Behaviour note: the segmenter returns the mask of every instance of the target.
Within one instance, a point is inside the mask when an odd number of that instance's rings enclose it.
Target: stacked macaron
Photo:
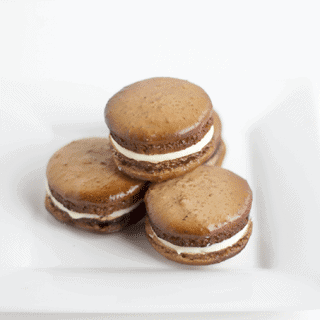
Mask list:
[[[110,130],[110,139],[115,150],[114,159],[119,169],[129,175],[139,179],[158,182],[174,178],[186,174],[205,162],[224,146],[221,140],[221,124],[219,116],[213,109],[210,98],[203,89],[187,81],[170,78],[154,78],[138,82],[124,88],[112,97],[108,102],[105,109],[106,122]]]
[[[143,199],[149,183],[126,176],[118,170],[112,158],[111,144],[108,138],[87,138],[74,141],[57,151],[50,159],[47,168],[47,176],[45,205],[47,210],[59,221],[90,231],[102,233],[110,233],[118,231],[129,225],[142,219],[145,215],[145,207]]]
[[[252,192],[247,182],[237,175],[225,169],[220,168],[226,152],[226,147],[221,137],[221,120],[214,110],[210,98],[202,88],[185,80],[170,78],[152,78],[129,85],[118,92],[109,100],[105,108],[105,120],[110,131],[109,138],[91,138],[75,141],[57,151],[50,160],[47,169],[47,185],[46,208],[59,220],[87,230],[107,233],[118,231],[127,226],[138,221],[146,214],[145,225],[146,235],[153,248],[168,259],[185,264],[201,265],[218,263],[237,254],[246,246],[252,231],[252,222],[249,215],[252,201]]]
[[[252,223],[249,217],[252,200],[252,192],[247,182],[235,174],[225,169],[206,165],[199,167],[186,175],[151,186],[146,195],[145,199],[148,215],[146,222],[146,233],[149,241],[154,248],[168,259],[185,264],[202,265],[217,263],[232,257],[241,251],[247,243],[252,231]]]

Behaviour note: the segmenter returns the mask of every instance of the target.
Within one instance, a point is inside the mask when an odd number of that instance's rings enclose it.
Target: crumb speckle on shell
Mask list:
[[[178,244],[185,241],[193,241],[202,243],[206,246],[209,242],[213,243],[223,238],[228,237],[229,233],[228,229],[232,229],[231,233],[235,232],[245,224],[246,225],[252,202],[252,192],[246,180],[227,170],[219,167],[211,166],[202,166],[183,176],[157,184],[152,185],[146,195],[145,199],[150,222],[156,231],[157,235],[163,234],[167,238],[174,243]],[[212,186],[218,186],[216,189]]]

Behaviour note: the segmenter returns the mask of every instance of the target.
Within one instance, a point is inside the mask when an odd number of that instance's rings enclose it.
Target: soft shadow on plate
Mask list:
[[[45,169],[48,159],[38,150],[44,150],[45,146],[43,145],[37,150],[26,151],[23,149],[17,151],[17,156],[24,160],[21,164],[14,176],[12,186],[11,184],[12,194],[17,196],[19,203],[23,205],[23,206],[33,219],[42,223],[46,220],[43,215],[45,188]],[[24,214],[26,213],[18,212],[20,214]],[[33,156],[29,155],[34,152]]]
[[[228,261],[222,262],[218,264],[205,266],[199,266],[185,265],[177,263],[167,259],[157,252],[151,245],[147,239],[145,233],[145,219],[144,219],[134,225],[128,227],[118,234],[120,238],[126,240],[126,246],[130,247],[133,251],[138,251],[144,254],[148,255],[154,259],[156,263],[160,263],[160,266],[168,267],[167,271],[171,272],[181,270],[181,271],[188,270],[193,270],[199,272],[218,271],[224,271],[223,266],[228,263]]]
[[[175,263],[165,258],[161,255],[155,250],[153,248],[147,239],[145,233],[145,218],[136,224],[128,227],[118,234],[120,238],[125,240],[126,246],[130,247],[134,251],[138,251],[151,257],[158,263],[165,266],[172,267],[181,267]]]
[[[58,149],[74,140],[89,137],[108,137],[109,132],[106,126],[99,122],[95,123],[73,124],[65,124],[53,125],[51,129],[55,138],[48,143],[36,146],[32,146],[32,148],[25,147],[21,147],[15,151],[15,157],[21,159],[18,170],[15,174],[12,186],[13,194],[17,194],[19,200],[33,216],[36,220],[45,221],[43,213],[45,192],[46,166],[50,158]]]
[[[287,88],[274,108],[262,118],[251,128],[248,137],[257,216],[258,248],[259,268],[280,268],[284,271],[303,275],[312,274],[318,278],[320,266],[313,254],[318,250],[314,236],[318,233],[315,226],[320,224],[320,203],[319,198],[320,190],[319,186],[320,176],[319,166],[320,160],[318,112],[315,106],[311,85],[307,80],[300,79],[288,82]]]

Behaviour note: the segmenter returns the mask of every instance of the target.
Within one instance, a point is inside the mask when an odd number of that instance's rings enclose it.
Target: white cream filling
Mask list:
[[[48,182],[46,182],[46,190],[48,195],[51,199],[55,206],[59,208],[61,210],[67,213],[71,218],[75,219],[79,219],[86,218],[93,219],[101,221],[110,221],[120,217],[128,213],[138,207],[139,205],[143,200],[138,201],[138,202],[131,206],[127,208],[122,209],[115,211],[111,214],[107,216],[100,216],[96,214],[83,213],[79,213],[74,211],[72,211],[66,208],[59,202],[55,199],[51,193],[50,189],[48,185]]]
[[[126,149],[121,146],[113,139],[111,135],[110,136],[111,140],[118,152],[119,152],[128,158],[133,159],[137,161],[144,161],[153,163],[157,163],[165,161],[177,159],[200,151],[210,142],[213,136],[214,132],[214,127],[213,125],[203,138],[197,143],[183,150],[178,151],[170,153],[163,154],[149,155],[137,153],[130,150]]]
[[[231,238],[223,240],[222,242],[210,245],[206,247],[184,247],[175,245],[163,239],[158,237],[155,233],[151,227],[152,232],[153,233],[148,235],[153,238],[154,237],[158,239],[164,245],[174,250],[179,254],[183,253],[196,254],[202,254],[214,252],[219,251],[232,246],[235,244],[246,235],[248,229],[249,223],[243,228],[243,229],[231,237]]]

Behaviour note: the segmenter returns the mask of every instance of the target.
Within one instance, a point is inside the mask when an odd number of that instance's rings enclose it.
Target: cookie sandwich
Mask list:
[[[147,186],[147,182],[128,177],[119,171],[113,160],[110,141],[106,138],[88,138],[74,141],[63,147],[51,157],[47,166],[46,174],[47,180],[46,185],[47,191],[45,201],[45,207],[57,220],[90,231],[104,233],[117,232],[126,226],[139,221],[145,216],[145,206],[143,200]]]
[[[226,146],[223,140],[221,140],[218,147],[214,153],[204,164],[207,165],[217,166],[221,167],[225,157],[227,149],[226,150]]]
[[[221,122],[218,114],[214,111],[210,98],[203,89],[196,85],[187,81],[173,78],[151,78],[127,86],[114,95],[108,102],[105,108],[105,120],[110,130],[110,137],[114,150],[114,159],[119,169],[134,178],[151,181],[162,181],[183,175],[193,170],[208,160],[221,145]]]
[[[246,180],[228,170],[219,167],[204,165],[185,175],[171,180],[152,185],[146,193],[145,200],[147,210],[146,227],[146,235],[153,248],[168,259],[184,264],[197,265],[207,265],[221,262],[234,256],[244,249],[252,233],[252,222],[249,215],[252,202],[252,192]]]

